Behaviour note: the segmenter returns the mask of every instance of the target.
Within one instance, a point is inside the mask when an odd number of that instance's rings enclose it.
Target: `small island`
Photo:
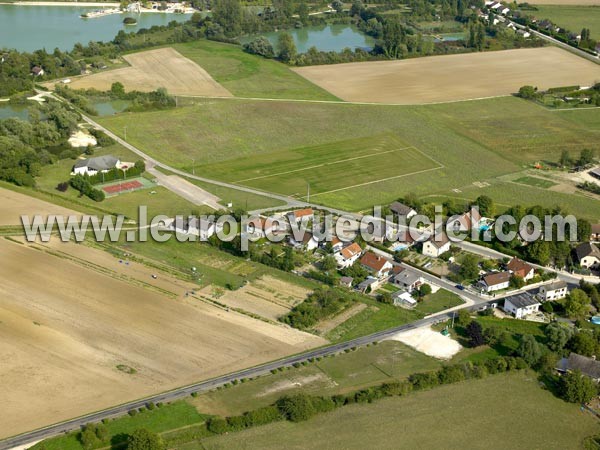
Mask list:
[[[125,17],[123,20],[123,24],[128,25],[137,25],[137,19],[132,17]]]

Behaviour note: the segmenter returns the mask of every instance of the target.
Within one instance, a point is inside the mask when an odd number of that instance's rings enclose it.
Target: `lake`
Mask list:
[[[314,47],[321,51],[333,51],[338,52],[349,46],[352,50],[358,48],[362,48],[370,50],[374,46],[375,40],[371,37],[364,34],[354,26],[343,24],[304,27],[299,29],[285,30],[292,35],[299,54],[307,52],[309,48]],[[264,36],[276,47],[280,32],[270,32],[257,35],[247,36],[240,39],[242,43],[248,42],[259,36]]]
[[[107,116],[115,114],[123,111],[131,105],[131,101],[127,100],[113,100],[111,101],[94,103],[93,106],[97,111],[99,116]]]
[[[119,30],[130,32],[156,25],[165,25],[174,20],[181,22],[189,18],[190,14],[155,13],[129,14],[116,14],[90,19],[82,19],[78,17],[83,13],[99,9],[99,7],[57,6],[0,5],[0,47],[13,48],[22,51],[31,51],[43,48],[50,52],[57,47],[62,50],[71,50],[76,43],[86,44],[90,41],[110,41],[115,37]],[[127,16],[136,17],[138,21],[137,25],[123,25],[122,20]]]
[[[0,120],[10,118],[19,118],[25,120],[29,119],[28,109],[26,106],[16,105],[11,105],[5,102],[0,102]]]

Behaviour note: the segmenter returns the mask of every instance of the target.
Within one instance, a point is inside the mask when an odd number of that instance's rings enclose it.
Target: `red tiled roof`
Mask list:
[[[361,253],[362,251],[361,247],[356,243],[353,243],[348,246],[344,248],[340,252],[345,259],[350,259],[356,255]]]
[[[377,272],[378,272],[383,268],[386,263],[388,263],[387,259],[383,258],[384,257],[379,256],[372,252],[368,252],[363,255],[360,261],[362,265],[368,267]]]

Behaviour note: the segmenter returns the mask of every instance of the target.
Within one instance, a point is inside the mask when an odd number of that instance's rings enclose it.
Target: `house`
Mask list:
[[[491,4],[490,2],[489,8],[495,10],[502,7],[502,4],[498,2],[492,2]]]
[[[340,286],[351,288],[352,287],[353,279],[352,277],[344,276],[345,277],[341,277],[339,281]]]
[[[389,208],[391,212],[395,214],[408,220],[417,214],[415,210],[409,206],[402,203],[396,201],[390,204]]]
[[[489,274],[484,276],[480,282],[480,284],[485,292],[489,293],[492,292],[508,288],[510,280],[511,273],[507,271],[503,272],[498,272]]]
[[[341,240],[336,236],[334,236],[331,241],[330,243],[332,252],[334,253],[338,252],[342,250],[344,246],[344,242]]]
[[[598,361],[593,357],[588,357],[574,353],[570,353],[569,357],[561,359],[558,364],[557,371],[564,373],[577,370],[597,383],[600,381],[600,361]]]
[[[398,291],[394,293],[393,292],[392,297],[394,306],[400,306],[409,308],[413,308],[417,305],[417,301],[414,299],[410,293],[403,291]]]
[[[592,224],[591,227],[590,241],[596,242],[600,241],[600,224]]]
[[[360,260],[361,265],[371,272],[373,275],[379,279],[382,279],[388,276],[393,266],[390,261],[385,258],[374,253],[369,251],[364,254]]]
[[[374,291],[379,287],[381,283],[380,280],[374,277],[369,276],[363,281],[356,286],[356,290],[362,293],[366,293]]]
[[[503,15],[507,15],[510,11],[511,10],[507,7],[502,5],[500,7],[496,9],[496,12]]]
[[[105,155],[86,159],[78,160],[73,167],[72,173],[76,175],[94,175],[98,173],[107,172],[119,166],[120,164],[120,160],[112,155]]]
[[[594,269],[600,267],[600,251],[596,245],[590,242],[586,242],[579,245],[575,248],[575,253],[578,261],[581,267],[590,269]]]
[[[272,222],[262,217],[258,217],[260,218],[250,221],[246,226],[246,233],[253,236],[261,238],[265,238],[269,235],[271,235],[275,232],[277,228]]]
[[[520,259],[515,257],[507,265],[507,270],[511,272],[511,274],[519,277],[526,281],[530,280],[535,276],[535,271],[533,267],[524,261]]]
[[[556,281],[549,284],[541,286],[538,294],[540,298],[544,301],[549,301],[561,299],[566,297],[568,290],[567,283],[563,281]]]
[[[362,253],[362,248],[356,243],[352,243],[335,254],[334,253],[334,257],[340,269],[346,268],[352,266],[358,259]]]
[[[506,298],[504,302],[504,311],[509,314],[512,314],[516,319],[521,319],[531,314],[539,311],[540,304],[532,295],[525,293]]]
[[[216,228],[215,223],[202,218],[189,216],[182,218],[175,218],[168,225],[168,229],[179,234],[198,236],[202,241],[206,241],[210,237],[216,233]]]
[[[42,67],[35,65],[31,70],[31,74],[35,77],[39,76],[43,76],[45,73],[44,69]]]
[[[512,29],[510,30],[516,31],[517,29],[516,25],[514,23],[510,22],[506,25],[507,30],[508,29]]]
[[[301,240],[296,241],[293,235],[290,235],[289,240],[290,244],[295,247],[301,249],[305,251],[312,251],[318,248],[319,244],[318,240],[314,237],[312,233],[304,232]]]
[[[531,37],[531,33],[529,31],[520,29],[518,31],[517,29],[517,34],[522,37],[526,39],[530,37]]]
[[[458,216],[453,216],[448,220],[446,229],[448,230],[452,229],[455,233],[460,232],[464,232],[469,231],[473,228],[478,230],[482,218],[478,210],[473,207],[470,211]]]
[[[432,236],[429,240],[423,243],[422,253],[427,256],[434,257],[438,257],[444,253],[450,250],[450,240],[446,234],[442,233],[440,236],[436,235]]]
[[[417,289],[423,284],[423,280],[421,276],[414,272],[408,270],[404,270],[399,273],[393,276],[391,282],[395,285],[400,287],[411,294],[416,288]]]
[[[312,208],[307,208],[303,209],[295,210],[289,213],[288,216],[290,223],[295,223],[299,222],[303,220],[309,220],[313,218],[314,214],[314,212]]]

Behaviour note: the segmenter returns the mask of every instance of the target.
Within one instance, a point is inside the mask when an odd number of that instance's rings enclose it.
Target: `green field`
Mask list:
[[[307,365],[263,377],[225,389],[209,392],[190,400],[201,412],[226,416],[240,414],[246,411],[271,404],[283,395],[301,392],[317,395],[332,395],[349,392],[395,379],[403,379],[416,372],[439,369],[441,363],[398,342],[388,341],[366,348],[359,348],[355,352],[345,353]]]
[[[453,307],[458,306],[464,302],[455,294],[445,289],[439,289],[437,292],[426,297],[415,307],[416,311],[425,315],[433,314],[433,313]]]
[[[538,187],[543,189],[547,189],[557,184],[549,180],[529,176],[525,176],[514,180],[514,182],[524,184],[531,186]]]
[[[459,197],[471,200],[482,194],[491,195],[497,202],[507,206],[519,202],[530,205],[537,203],[550,207],[558,204],[574,214],[592,219],[600,215],[600,201],[552,192],[536,186],[525,187],[500,181],[499,177],[520,172],[538,162],[557,162],[563,149],[569,149],[574,156],[583,148],[600,149],[597,132],[600,127],[599,110],[555,112],[516,98],[498,98],[487,100],[423,106],[387,106],[235,100],[205,100],[195,105],[168,111],[116,115],[98,120],[119,134],[126,123],[129,141],[165,163],[190,172],[194,159],[196,174],[304,197],[309,182],[311,182],[311,201],[348,210],[361,211],[375,204],[386,204],[411,191],[423,196]],[[376,155],[384,139],[413,149]],[[373,157],[336,164],[329,163],[367,154]],[[437,167],[443,165],[441,169],[419,172]]]
[[[293,448],[311,449],[332,448],[358,449],[371,448],[420,449],[544,449],[580,449],[585,438],[598,432],[598,420],[589,413],[580,411],[579,406],[566,403],[540,388],[535,373],[521,372],[493,376],[411,394],[405,397],[380,400],[373,404],[348,406],[301,423],[281,422],[236,433],[204,439],[199,443],[180,448],[191,449],[210,449],[249,448],[264,449]]]
[[[218,82],[231,92],[234,96],[243,97],[302,99],[321,100],[338,100],[336,97],[293,72],[283,63],[242,52],[239,46],[204,40],[200,40],[192,42],[179,44],[173,46],[176,50],[202,67]]]
[[[593,6],[559,5],[534,5],[538,10],[531,13],[539,19],[548,19],[557,25],[568,30],[579,34],[583,28],[590,28],[592,40],[600,38],[600,5]]]

